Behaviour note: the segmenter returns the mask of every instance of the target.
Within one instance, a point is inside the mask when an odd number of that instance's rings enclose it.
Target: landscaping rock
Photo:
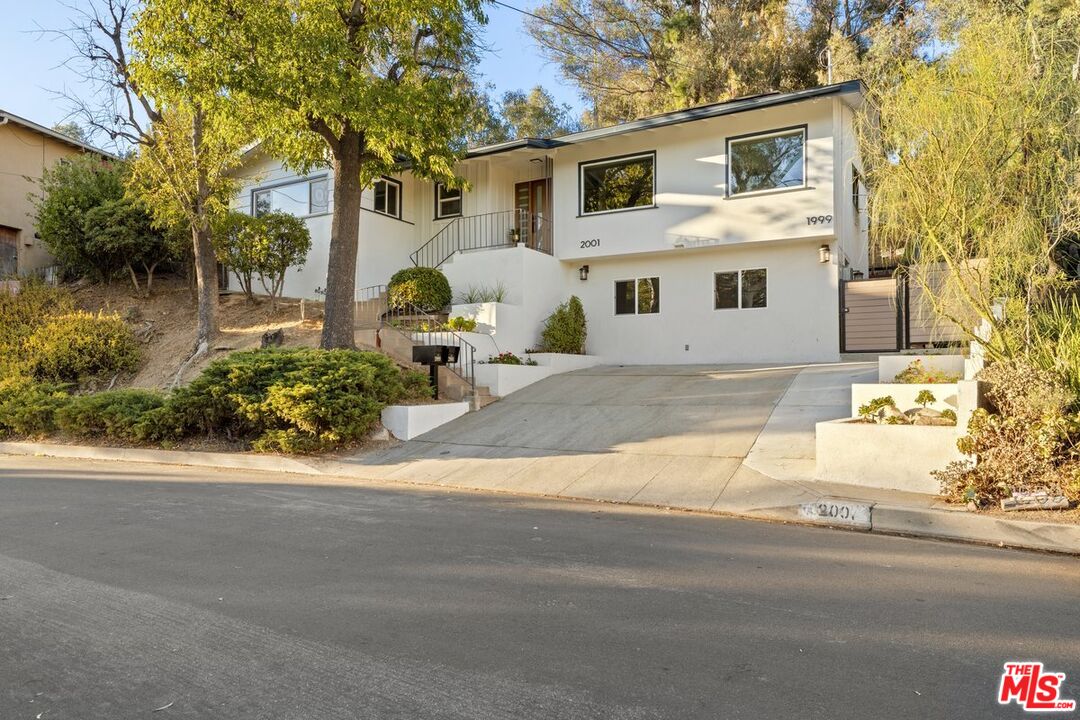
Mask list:
[[[275,330],[266,332],[262,335],[260,348],[279,347],[283,345],[284,339],[284,331],[281,327]]]
[[[953,426],[956,424],[951,420],[940,416],[934,417],[935,416],[916,415],[912,424],[918,426]]]

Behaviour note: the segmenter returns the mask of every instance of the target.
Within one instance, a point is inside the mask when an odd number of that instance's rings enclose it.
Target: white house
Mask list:
[[[839,282],[866,271],[868,259],[858,149],[853,130],[854,115],[863,102],[863,83],[853,81],[795,92],[767,94],[653,116],[627,123],[553,138],[526,138],[471,150],[457,169],[471,184],[464,193],[415,178],[408,172],[385,178],[363,192],[356,287],[385,285],[394,271],[416,264],[441,268],[458,296],[476,286],[503,286],[507,293],[495,319],[480,318],[496,332],[500,349],[520,352],[536,345],[543,319],[572,294],[581,298],[588,317],[588,352],[618,364],[835,361],[840,353]],[[314,298],[325,279],[333,196],[329,170],[298,177],[255,151],[245,166],[246,181],[236,206],[252,212],[281,209],[306,218],[314,245],[304,268],[287,276],[285,295]]]

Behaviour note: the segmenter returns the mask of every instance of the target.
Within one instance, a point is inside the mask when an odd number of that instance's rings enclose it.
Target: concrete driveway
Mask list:
[[[746,510],[773,506],[769,488],[776,489],[775,481],[788,483],[813,477],[813,423],[849,415],[850,381],[871,371],[872,365],[846,364],[807,366],[643,366],[598,367],[551,377],[510,395],[479,412],[470,413],[406,444],[355,460],[362,474],[370,478],[698,509]],[[783,486],[785,504],[790,504],[792,488]],[[722,493],[729,499],[720,508],[717,504]]]

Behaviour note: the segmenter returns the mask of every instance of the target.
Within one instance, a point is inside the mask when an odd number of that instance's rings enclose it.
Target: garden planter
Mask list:
[[[383,426],[396,438],[403,440],[410,440],[467,413],[471,404],[467,402],[453,402],[451,403],[432,403],[416,405],[391,405],[382,409],[381,418]]]
[[[484,363],[475,365],[476,385],[487,387],[492,395],[498,397],[503,397],[545,378],[555,373],[551,367]]]
[[[535,360],[540,366],[552,368],[553,373],[562,373],[591,367],[601,364],[600,356],[558,353],[531,353],[527,356]]]
[[[890,395],[899,409],[906,411],[921,406],[915,401],[920,391],[927,390],[935,395],[936,401],[925,406],[940,411],[951,410],[956,413],[960,409],[958,383],[916,384],[890,383],[851,384],[851,414],[854,418],[859,415],[859,408],[874,399]]]

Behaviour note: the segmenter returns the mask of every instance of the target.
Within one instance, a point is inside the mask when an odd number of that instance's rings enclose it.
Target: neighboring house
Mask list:
[[[506,302],[496,336],[500,349],[520,352],[537,344],[543,318],[572,294],[581,298],[588,317],[588,352],[618,363],[692,363],[837,360],[840,350],[840,283],[867,272],[867,244],[854,115],[863,103],[864,85],[854,81],[796,92],[768,94],[653,116],[624,124],[553,138],[528,138],[472,149],[457,169],[471,184],[464,193],[415,178],[407,171],[381,180],[363,193],[357,272],[358,300],[366,297],[364,287],[385,284],[395,270],[415,264],[442,268],[458,296],[475,286],[505,286]],[[312,297],[325,282],[333,182],[328,170],[298,178],[255,150],[243,169],[247,180],[235,204],[246,211],[285,210],[307,219],[314,246],[302,271],[288,273],[285,295]]]
[[[105,157],[114,157],[82,142],[0,109],[0,277],[29,273],[52,264],[52,258],[34,228],[34,208],[29,196],[38,192],[43,171],[72,156],[88,152]]]

